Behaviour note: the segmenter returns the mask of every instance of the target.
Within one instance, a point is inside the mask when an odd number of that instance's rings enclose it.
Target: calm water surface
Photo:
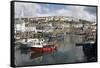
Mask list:
[[[17,66],[32,65],[48,64],[53,64],[62,63],[66,63],[81,62],[85,62],[86,60],[84,56],[83,49],[82,51],[82,46],[77,47],[77,46],[74,45],[77,43],[82,42],[83,38],[82,36],[76,35],[66,35],[64,38],[64,40],[56,41],[56,44],[58,44],[58,47],[56,51],[49,53],[37,53],[31,52],[27,49],[15,49],[15,63]]]

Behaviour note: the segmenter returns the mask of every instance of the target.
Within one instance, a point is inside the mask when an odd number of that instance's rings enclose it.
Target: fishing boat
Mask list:
[[[76,43],[76,46],[81,46],[90,47],[96,42],[92,41],[89,41],[81,43]]]
[[[30,46],[30,50],[37,52],[50,52],[56,50],[57,47],[53,44],[50,44],[46,43],[44,39],[35,39],[30,42],[32,44],[28,45]]]
[[[89,39],[87,40],[82,43],[76,43],[76,46],[82,46],[83,51],[84,55],[85,56],[87,61],[89,62],[90,61],[97,61],[97,40]]]

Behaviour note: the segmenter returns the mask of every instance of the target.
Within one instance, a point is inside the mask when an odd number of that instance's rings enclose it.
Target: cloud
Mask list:
[[[68,10],[66,9],[59,10],[57,11],[58,13],[56,14],[59,14],[67,16],[71,16],[77,18],[86,20],[93,21],[96,19],[96,15],[95,17],[94,15],[89,13],[86,11],[83,10],[87,7],[81,6],[70,6]]]
[[[39,16],[69,16],[77,18],[91,21],[95,21],[96,17],[96,7],[81,6],[77,6],[65,5],[57,7],[58,5],[55,7],[54,8],[54,4],[42,4],[30,3],[26,3],[16,2],[15,5],[15,17],[32,17],[36,16],[34,17]]]
[[[33,3],[35,4],[31,3],[25,3],[19,2],[15,2],[15,17],[28,17],[37,16],[38,14],[41,10],[41,9],[40,5]]]
[[[91,14],[92,14],[96,16],[96,11],[97,13],[96,8],[97,7],[86,7],[84,10]]]

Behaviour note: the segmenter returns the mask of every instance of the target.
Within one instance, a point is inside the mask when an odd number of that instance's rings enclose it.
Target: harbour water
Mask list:
[[[56,42],[57,46],[57,50],[52,52],[46,53],[37,53],[33,52],[28,49],[23,49],[15,48],[15,62],[16,66],[20,66],[33,65],[40,65],[49,64],[53,64],[68,63],[74,63],[83,62],[87,62],[87,60],[84,54],[82,46],[78,46],[78,48],[75,44],[83,41],[83,37],[85,36],[81,35],[69,35],[71,34],[64,36],[64,39],[62,40],[57,40]]]

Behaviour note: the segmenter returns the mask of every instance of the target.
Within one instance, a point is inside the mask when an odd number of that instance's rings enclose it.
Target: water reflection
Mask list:
[[[85,56],[83,51],[83,47],[82,46],[78,47],[77,48],[75,44],[78,42],[78,43],[83,41],[83,36],[73,35],[66,35],[64,38],[64,40],[59,40],[61,41],[57,40],[53,41],[55,42],[56,45],[57,43],[57,47],[58,47],[56,51],[51,52],[47,53],[49,52],[45,53],[42,53],[30,51],[30,50],[29,48],[25,49],[20,48],[22,49],[14,49],[16,50],[15,53],[16,51],[15,56],[15,61],[17,66],[31,65],[35,65],[48,64],[52,64],[63,63],[67,63],[82,62],[87,62],[87,60]]]

